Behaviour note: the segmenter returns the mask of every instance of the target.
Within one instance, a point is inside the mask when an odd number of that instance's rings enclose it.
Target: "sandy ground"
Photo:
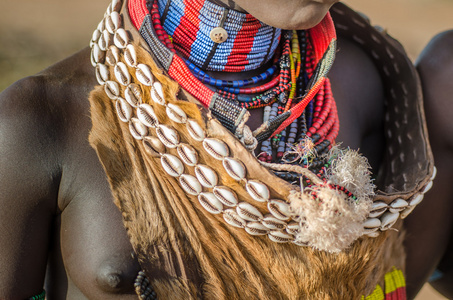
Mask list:
[[[32,0],[10,1],[2,0],[0,12],[0,91],[15,81],[25,76],[33,74],[88,45],[91,34],[102,16],[109,1],[105,0]],[[347,4],[369,16],[373,24],[377,24],[387,29],[389,33],[401,41],[406,48],[411,58],[415,60],[432,36],[442,31],[453,27],[453,20],[451,16],[453,11],[453,0],[343,0]],[[445,299],[436,294],[427,284],[416,300],[432,300]]]

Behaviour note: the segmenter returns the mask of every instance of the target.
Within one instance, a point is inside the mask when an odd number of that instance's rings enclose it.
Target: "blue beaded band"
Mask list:
[[[204,83],[212,86],[221,87],[226,87],[237,88],[246,86],[252,84],[256,84],[269,78],[274,74],[278,67],[275,65],[271,67],[261,74],[248,79],[231,81],[215,79],[206,74],[206,73],[188,60],[185,61],[187,65],[197,79]],[[224,90],[226,91],[233,92],[229,90]]]

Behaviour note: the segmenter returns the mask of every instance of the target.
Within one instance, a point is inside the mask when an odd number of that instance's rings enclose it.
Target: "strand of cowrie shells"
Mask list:
[[[122,5],[122,0],[113,0],[109,6],[104,18],[94,32],[90,44],[92,50],[91,61],[96,71],[96,78],[109,98],[116,102],[116,108],[119,119],[129,125],[130,132],[135,139],[142,141],[145,149],[151,156],[160,157],[162,166],[169,175],[178,178],[180,184],[186,193],[197,197],[204,209],[213,214],[222,214],[225,221],[232,226],[242,228],[252,235],[266,235],[274,242],[291,242],[305,247],[309,242],[296,240],[295,236],[301,229],[298,216],[293,215],[287,202],[279,199],[271,199],[268,187],[259,181],[246,179],[246,168],[242,162],[229,156],[228,146],[222,141],[207,137],[202,127],[194,119],[189,119],[183,110],[178,106],[165,100],[161,82],[155,81],[149,66],[138,63],[135,47],[131,44],[130,35],[122,26],[122,17],[119,13]],[[225,170],[233,180],[245,183],[245,189],[252,199],[259,202],[267,202],[268,214],[264,215],[253,205],[247,202],[240,202],[235,192],[224,186],[217,186],[218,180],[217,173],[208,166],[198,163],[198,152],[191,145],[180,142],[178,131],[170,126],[160,123],[152,106],[142,102],[142,91],[140,85],[133,83],[128,67],[135,69],[135,75],[139,82],[151,89],[151,97],[155,104],[164,106],[169,119],[176,123],[185,124],[189,135],[196,141],[202,142],[203,148],[209,155],[221,161]],[[368,218],[364,223],[364,234],[371,237],[379,236],[379,231],[386,231],[395,224],[399,217],[404,218],[419,204],[432,185],[432,180],[421,191],[408,200],[397,199],[388,205],[381,201],[374,202]],[[195,176],[184,173],[184,164],[194,168]],[[166,152],[166,148],[176,149],[179,158]],[[111,80],[109,68],[104,63],[114,68],[114,76],[117,81]],[[120,51],[124,51],[123,56],[126,63],[119,61]],[[121,95],[120,84],[125,87],[124,99]],[[151,129],[155,129],[155,136],[149,135]],[[211,192],[203,192],[203,188],[211,190]],[[132,109],[136,108],[136,117]]]
[[[195,120],[189,119],[180,107],[165,100],[162,85],[154,79],[149,66],[137,63],[137,56],[134,46],[130,44],[128,33],[121,27],[122,19],[117,10],[113,10],[99,26],[93,35],[92,44],[92,61],[96,68],[96,76],[108,97],[116,102],[116,108],[119,119],[124,122],[128,122],[130,131],[133,137],[138,140],[142,140],[144,147],[151,156],[160,157],[162,166],[169,175],[178,178],[181,186],[186,193],[198,197],[200,204],[209,212],[213,214],[222,214],[226,222],[233,226],[243,228],[251,235],[266,235],[275,242],[296,242],[293,234],[299,230],[299,224],[295,222],[289,224],[285,221],[290,219],[290,211],[289,206],[285,201],[277,199],[270,199],[270,192],[266,185],[258,181],[246,179],[246,168],[242,162],[229,156],[230,152],[227,145],[218,139],[207,138],[203,129]],[[202,142],[203,147],[206,152],[217,160],[221,160],[225,170],[234,181],[245,182],[245,189],[253,200],[268,203],[269,214],[264,215],[253,205],[247,202],[239,202],[236,193],[226,186],[217,186],[218,176],[216,172],[208,166],[198,163],[198,153],[191,145],[180,142],[179,134],[173,127],[161,124],[152,106],[143,102],[141,87],[133,82],[127,67],[134,68],[136,77],[140,83],[151,88],[151,97],[155,104],[165,106],[167,115],[173,122],[185,124],[189,135],[196,141]],[[104,56],[106,63],[114,68],[114,74],[116,81],[110,80],[109,68],[101,62]],[[184,174],[184,164],[194,168],[195,176]],[[166,152],[166,148],[177,150],[179,158]],[[120,49],[124,49],[124,62],[119,61]],[[121,97],[121,89],[119,84],[125,87],[124,98]],[[149,135],[151,129],[155,129],[155,136]],[[212,190],[212,192],[203,192],[203,188]],[[136,118],[134,115],[132,107],[136,108]],[[100,51],[107,51],[105,55],[100,54]],[[110,26],[111,31],[104,28]]]

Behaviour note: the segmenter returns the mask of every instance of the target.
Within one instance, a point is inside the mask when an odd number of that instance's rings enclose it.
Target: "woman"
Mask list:
[[[47,298],[132,298],[138,295],[174,299],[199,298],[315,298],[348,299],[387,293],[403,297],[405,292],[401,271],[404,267],[403,231],[386,231],[391,227],[401,229],[400,215],[407,216],[429,188],[433,167],[420,107],[415,73],[395,44],[387,40],[344,6],[336,5],[332,10],[339,34],[338,39],[327,11],[336,1],[138,1],[113,1],[92,39],[90,47],[37,75],[18,82],[1,95],[2,171],[0,182],[2,192],[2,240],[11,241],[2,245],[2,298],[20,299],[41,294],[45,278]],[[336,148],[340,140],[343,147],[360,148],[373,167],[379,191],[374,196],[366,162],[354,152]],[[328,81],[326,76],[332,64],[337,42],[339,50]]]

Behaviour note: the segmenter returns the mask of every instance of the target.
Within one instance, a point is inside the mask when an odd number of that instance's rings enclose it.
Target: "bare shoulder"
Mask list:
[[[89,105],[86,99],[94,83],[86,65],[80,62],[87,54],[89,62],[89,51],[83,51],[35,75],[19,80],[0,94],[0,162],[2,171],[1,182],[2,190],[7,189],[20,188],[15,182],[28,182],[43,193],[49,193],[49,190],[56,188],[58,179],[60,175],[62,162],[68,139],[77,129],[72,124],[79,124],[77,116],[89,114]]]
[[[435,151],[439,150],[438,145],[453,145],[453,122],[451,122],[451,116],[453,112],[453,84],[450,83],[453,76],[453,57],[451,54],[453,50],[453,30],[441,33],[433,38],[422,53],[417,61],[417,69],[421,79],[425,101],[425,105],[428,125],[432,144]]]
[[[26,116],[31,119],[24,123],[34,126],[42,126],[49,125],[47,122],[57,121],[55,118],[62,117],[59,110],[67,108],[73,108],[74,100],[81,95],[87,95],[93,87],[93,77],[90,71],[93,72],[89,63],[84,63],[86,57],[89,53],[86,49],[46,69],[35,75],[27,77],[16,82],[1,93],[0,94],[0,104],[2,108],[0,112],[4,117],[9,116]],[[37,122],[39,118],[42,122]],[[20,118],[14,118],[20,121]]]

